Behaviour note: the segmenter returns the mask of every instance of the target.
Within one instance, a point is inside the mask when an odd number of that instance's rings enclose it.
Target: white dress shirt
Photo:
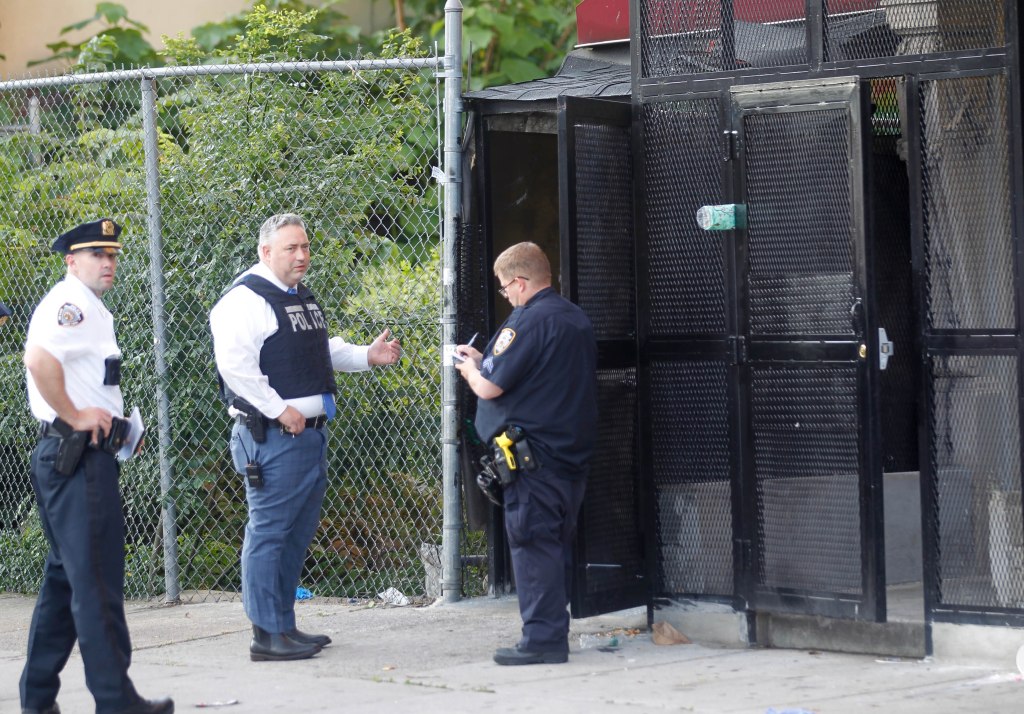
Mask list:
[[[50,290],[33,312],[26,337],[26,348],[39,346],[60,362],[64,373],[65,391],[76,408],[99,407],[118,417],[123,417],[123,400],[119,385],[104,385],[105,361],[108,357],[120,358],[121,354],[115,336],[113,316],[98,296],[75,276],[69,274]],[[30,410],[37,419],[52,422],[58,414],[43,398],[30,372],[26,374]]]
[[[210,323],[214,341],[215,362],[222,378],[231,391],[251,403],[267,417],[277,418],[291,405],[308,418],[324,414],[322,395],[318,394],[283,400],[270,385],[267,377],[260,370],[260,353],[265,341],[278,330],[278,322],[272,307],[266,300],[248,288],[243,286],[231,290],[220,299],[210,313]],[[369,346],[351,345],[338,336],[329,339],[330,356],[335,371],[362,371],[370,369],[368,358]],[[288,289],[265,264],[259,263],[237,277],[235,283],[251,273],[265,279],[284,291]],[[229,409],[232,414],[237,414],[237,410]]]

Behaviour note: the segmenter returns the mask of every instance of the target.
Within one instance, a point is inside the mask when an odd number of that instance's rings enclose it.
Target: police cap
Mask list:
[[[8,319],[12,314],[11,310],[4,304],[0,301],[0,326],[7,322]]]
[[[122,228],[113,220],[104,218],[82,224],[59,236],[52,245],[53,252],[69,253],[81,249],[91,249],[108,253],[119,253],[122,246],[117,240]]]

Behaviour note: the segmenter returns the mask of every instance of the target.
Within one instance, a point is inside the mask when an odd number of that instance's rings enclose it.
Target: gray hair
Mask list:
[[[274,215],[267,219],[260,228],[258,246],[261,247],[268,244],[280,228],[291,225],[299,226],[305,231],[306,227],[302,217],[294,213],[283,213]]]

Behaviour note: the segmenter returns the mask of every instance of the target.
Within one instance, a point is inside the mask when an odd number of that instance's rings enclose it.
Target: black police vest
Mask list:
[[[268,377],[270,386],[284,399],[296,398],[329,392],[335,394],[337,390],[328,342],[329,338],[324,314],[311,291],[301,283],[297,286],[297,294],[289,294],[265,279],[251,274],[236,283],[246,287],[265,299],[273,309],[278,322],[278,331],[265,341],[260,353],[260,371]]]

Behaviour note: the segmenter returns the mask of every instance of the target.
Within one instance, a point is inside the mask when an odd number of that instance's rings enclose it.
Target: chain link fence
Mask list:
[[[114,314],[122,355],[126,408],[140,407],[148,428],[146,451],[121,466],[127,530],[126,596],[137,598],[181,595],[186,601],[237,596],[246,508],[242,478],[232,470],[227,447],[230,427],[226,408],[218,399],[207,313],[236,275],[256,262],[257,228],[268,215],[291,210],[305,216],[314,252],[308,282],[327,310],[332,333],[365,345],[386,327],[402,342],[406,356],[397,367],[339,376],[338,417],[330,431],[329,491],[300,585],[320,596],[371,597],[391,586],[412,597],[425,592],[422,546],[440,544],[442,530],[441,397],[441,199],[431,173],[439,163],[439,58],[385,56],[373,60],[166,68],[0,83],[0,294],[15,315],[0,331],[0,591],[34,591],[47,553],[29,481],[29,458],[38,428],[27,408],[22,353],[27,324],[35,305],[66,270],[48,248],[57,235],[85,220],[111,216],[124,227],[117,283],[105,299]]]

